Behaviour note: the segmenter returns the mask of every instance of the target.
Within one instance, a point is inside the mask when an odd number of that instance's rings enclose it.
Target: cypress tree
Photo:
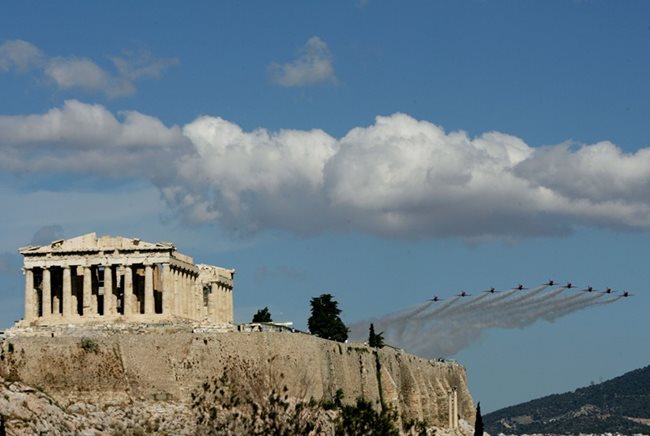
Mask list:
[[[271,314],[268,308],[269,307],[264,307],[264,308],[257,311],[254,315],[252,321],[253,323],[257,323],[272,322],[272,319]]]
[[[334,300],[331,294],[323,294],[318,297],[311,298],[311,315],[308,321],[308,328],[311,333],[322,338],[343,342],[347,340],[349,331],[338,315],[342,312],[338,307],[338,303]]]
[[[474,436],[483,436],[484,431],[484,427],[481,412],[480,405],[480,401],[477,405],[475,424]]]
[[[384,346],[383,333],[376,334],[374,328],[374,326],[371,322],[369,332],[368,346],[375,348],[381,348]]]

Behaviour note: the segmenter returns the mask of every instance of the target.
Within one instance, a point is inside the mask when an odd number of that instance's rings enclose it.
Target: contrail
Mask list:
[[[594,305],[609,304],[619,300],[623,296],[617,296],[603,301],[604,293],[588,293],[581,291],[573,295],[565,295],[569,288],[562,286],[541,285],[530,290],[510,290],[497,294],[487,293],[471,298],[457,296],[436,307],[435,302],[428,302],[407,310],[387,315],[378,319],[373,319],[376,331],[383,331],[386,343],[403,348],[421,355],[431,357],[445,357],[456,353],[474,341],[487,329],[502,328],[523,328],[541,320],[550,322],[574,312]],[[364,339],[370,320],[353,324],[351,337]]]
[[[457,296],[447,302],[443,304],[438,308],[431,312],[419,315],[409,319],[411,326],[414,324],[418,326],[420,321],[430,319],[435,316],[439,316],[460,301],[460,299],[463,297]],[[405,330],[409,323],[401,323],[401,325],[397,327],[395,335],[400,338],[403,336]],[[390,325],[384,324],[383,322],[379,324],[382,327],[380,331],[384,331],[390,328]]]
[[[483,300],[490,296],[491,294],[487,292],[483,294],[478,296],[471,299],[465,304],[459,307],[457,306],[445,314],[448,315],[455,314],[461,311],[469,310],[475,307]],[[467,297],[458,297],[457,295],[456,299],[463,298]]]
[[[553,311],[544,315],[544,319],[548,321],[553,321],[558,318],[574,311],[580,309],[596,304],[596,301],[604,296],[604,294],[600,294],[592,295],[588,294],[587,293],[588,297],[577,301],[565,306],[558,307]]]
[[[410,310],[407,309],[404,313],[397,314],[394,318],[389,318],[384,321],[386,322],[399,322],[405,319],[410,318],[416,316],[420,313],[431,307],[434,301],[429,301],[422,304]]]
[[[492,303],[500,301],[507,299],[514,294],[521,292],[516,289],[513,289],[508,291],[504,292],[499,295],[494,295],[490,300]]]
[[[521,291],[525,293],[522,297],[518,298],[514,301],[508,302],[508,306],[519,304],[528,300],[535,296],[539,293],[543,291],[547,288],[547,285],[543,285],[529,291]]]

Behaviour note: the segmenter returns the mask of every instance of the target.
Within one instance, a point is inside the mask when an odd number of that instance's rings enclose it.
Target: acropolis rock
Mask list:
[[[0,335],[0,435],[4,429],[9,434],[203,434],[195,401],[204,392],[218,392],[221,377],[227,374],[231,379],[244,380],[262,398],[269,393],[260,388],[269,377],[284,385],[282,391],[294,400],[312,404],[312,400],[326,402],[341,396],[347,405],[362,397],[376,409],[391,407],[403,423],[418,419],[436,428],[439,435],[470,434],[475,411],[463,367],[456,362],[424,359],[388,346],[378,350],[363,343],[337,343],[288,328],[273,330],[234,325],[232,296],[234,269],[193,263],[193,258],[179,253],[171,242],[150,243],[131,238],[90,235],[19,249],[24,258],[25,288],[25,318]]]

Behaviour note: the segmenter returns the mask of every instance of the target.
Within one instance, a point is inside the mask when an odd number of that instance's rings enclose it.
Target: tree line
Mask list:
[[[349,329],[340,318],[341,310],[338,306],[338,303],[331,294],[326,293],[317,297],[313,297],[310,301],[311,309],[311,314],[308,320],[308,329],[311,334],[326,339],[341,342],[346,342],[348,338]],[[379,333],[375,332],[373,323],[369,326],[368,345],[375,348],[382,348],[384,345],[383,332]],[[272,316],[268,307],[264,307],[256,312],[252,319],[252,323],[272,323]]]

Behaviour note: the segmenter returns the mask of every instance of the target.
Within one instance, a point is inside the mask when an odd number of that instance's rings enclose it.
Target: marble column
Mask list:
[[[83,311],[82,316],[87,317],[95,314],[91,312],[92,305],[92,280],[91,271],[90,267],[86,266],[87,267],[83,267]]]
[[[99,315],[99,306],[98,302],[99,296],[99,284],[95,279],[98,266],[91,266],[87,268],[90,270],[91,282],[91,315]],[[96,283],[97,286],[96,289],[93,289],[93,283]]]
[[[51,316],[52,312],[51,283],[50,272],[49,268],[45,267],[44,266],[42,276],[42,312],[44,318],[48,318]]]
[[[226,288],[226,297],[227,309],[225,322],[234,323],[234,316],[233,297],[232,288]]]
[[[153,269],[150,264],[145,265],[144,290],[144,311],[146,315],[150,315],[155,313],[154,289],[153,288]]]
[[[189,306],[188,283],[188,275],[186,271],[182,271],[181,274],[182,279],[181,282],[182,283],[181,288],[181,292],[183,304],[182,311],[184,317],[187,318],[189,314],[188,308]]]
[[[116,315],[116,301],[114,300],[113,281],[112,269],[112,265],[108,264],[104,266],[104,316],[111,318]]]
[[[76,277],[79,273],[78,267],[71,267],[71,281],[72,279],[71,288],[71,311],[73,316],[80,316],[79,310],[79,306],[78,301],[79,297],[78,292],[79,292],[78,287],[78,283]]]
[[[174,297],[173,304],[173,308],[174,316],[178,316],[179,304],[178,287],[178,271],[175,267],[171,267],[170,271],[172,278],[171,283],[173,291]]]
[[[131,265],[124,265],[124,317],[128,319],[133,315],[133,273]]]
[[[166,316],[170,316],[172,312],[173,302],[173,279],[169,263],[163,263],[162,266],[161,280],[162,296],[162,314]]]
[[[173,296],[171,302],[173,315],[178,316],[178,303],[179,305],[178,296],[178,292],[177,273],[176,269],[172,266],[170,266],[170,278],[171,276],[170,283],[171,287]]]
[[[187,277],[185,271],[181,270],[179,272],[179,293],[181,301],[181,314],[185,319],[187,316],[187,304],[188,300],[186,290],[187,292]]]
[[[206,318],[207,313],[207,309],[204,303],[203,292],[203,288],[202,288],[195,276],[194,289],[195,287],[196,291],[197,305],[196,303],[197,311],[197,316],[200,320]]]
[[[36,318],[38,314],[37,301],[35,294],[34,285],[34,275],[32,269],[24,268],[25,280],[25,314],[24,319],[26,322],[30,322]]]
[[[64,320],[68,320],[71,316],[72,289],[71,270],[69,266],[64,266],[63,268],[62,299],[61,297],[62,309],[62,315]]]
[[[189,302],[189,308],[188,314],[191,319],[195,319],[197,317],[196,310],[196,290],[194,284],[193,275],[190,273],[188,273],[188,293],[190,301]]]
[[[196,319],[200,318],[199,304],[198,293],[198,288],[197,283],[193,274],[190,274],[190,280],[191,300],[192,298],[191,307],[191,318]]]
[[[208,296],[208,318],[214,322],[218,320],[217,313],[218,295],[219,289],[218,291],[218,286],[216,282],[213,282],[210,284],[211,288],[210,293]]]
[[[194,284],[193,275],[188,270],[187,280],[187,284],[188,306],[188,316],[191,320],[196,318],[196,296]]]
[[[218,286],[218,293],[217,318],[218,322],[224,322],[225,320],[227,309],[227,302],[225,288],[221,282]]]
[[[198,277],[194,277],[197,298],[197,302],[198,318],[202,319],[206,318],[207,314],[207,310],[206,303],[204,300],[203,286],[198,282]]]
[[[226,287],[222,284],[220,286],[220,293],[221,307],[220,312],[221,310],[221,315],[219,321],[221,322],[225,322],[227,317],[227,313],[228,309],[227,304],[227,291]]]

